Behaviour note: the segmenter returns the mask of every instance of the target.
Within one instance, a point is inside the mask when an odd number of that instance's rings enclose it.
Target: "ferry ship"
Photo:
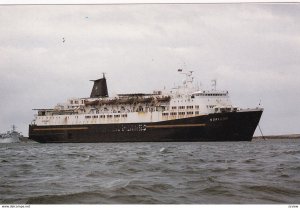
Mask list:
[[[104,73],[102,78],[95,80],[91,80],[94,84],[89,98],[73,98],[66,101],[68,102],[57,104],[53,109],[32,109],[38,111],[29,127],[29,139],[42,143],[79,143],[120,142],[195,142],[214,141],[218,142],[225,141],[251,141],[262,114],[263,108],[257,107],[249,109],[243,109],[235,106],[231,103],[228,91],[216,90],[216,80],[213,80],[213,85],[212,89],[208,90],[201,89],[194,84],[193,71],[184,72],[181,68],[177,71],[186,77],[182,84],[170,90],[154,91],[151,93],[137,93],[119,94],[113,97],[109,97],[106,78]]]

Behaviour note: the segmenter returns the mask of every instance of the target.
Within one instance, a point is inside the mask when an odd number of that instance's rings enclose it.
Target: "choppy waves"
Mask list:
[[[137,204],[179,204],[202,203],[208,204],[223,203],[299,203],[300,195],[300,141],[287,140],[222,143],[135,143],[111,144],[0,144],[0,203],[58,204],[75,204],[79,203],[90,204],[118,204],[122,203]]]

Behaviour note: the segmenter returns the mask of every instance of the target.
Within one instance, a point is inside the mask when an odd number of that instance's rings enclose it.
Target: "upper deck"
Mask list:
[[[164,90],[151,93],[141,93],[119,94],[114,97],[108,97],[106,82],[97,80],[96,81],[101,84],[105,83],[105,86],[94,86],[98,84],[95,81],[90,98],[75,98],[67,100],[67,102],[58,104],[52,109],[37,109],[38,113],[35,117],[33,124],[40,125],[63,125],[82,124],[105,123],[126,123],[149,122],[154,122],[177,119],[195,116],[206,115],[210,113],[216,113],[216,108],[222,108],[233,109],[229,96],[228,91],[222,91],[216,90],[216,81],[213,89],[209,90],[200,90],[197,86],[193,85],[194,78],[191,72],[181,74],[185,75],[185,79],[181,85],[168,91]],[[98,87],[106,89],[102,92]]]

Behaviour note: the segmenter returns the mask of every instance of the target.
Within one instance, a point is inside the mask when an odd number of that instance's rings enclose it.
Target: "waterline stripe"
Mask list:
[[[57,131],[72,130],[86,130],[89,128],[87,127],[75,127],[73,128],[43,128],[33,129],[33,131]]]

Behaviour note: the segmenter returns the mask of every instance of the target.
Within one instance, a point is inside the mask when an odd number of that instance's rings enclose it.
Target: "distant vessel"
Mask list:
[[[15,143],[19,142],[23,139],[23,135],[19,132],[16,131],[16,126],[14,125],[12,125],[12,130],[5,132],[7,133],[0,134],[0,143]]]
[[[203,90],[193,84],[194,78],[191,71],[185,73],[181,68],[177,71],[186,76],[181,85],[170,90],[156,91],[150,94],[142,93],[119,94],[115,97],[109,97],[108,92],[106,79],[104,75],[102,79],[92,80],[94,84],[89,98],[79,98],[69,99],[66,103],[58,104],[52,109],[33,109],[38,111],[31,125],[29,125],[29,138],[38,142],[45,143],[52,142],[56,143],[73,142],[85,143],[104,142],[164,142],[217,141],[251,141],[255,130],[258,124],[263,111],[263,108],[243,109],[239,108],[232,105],[229,96],[228,91],[220,91],[216,89],[216,80],[213,80],[213,85],[211,90]]]

